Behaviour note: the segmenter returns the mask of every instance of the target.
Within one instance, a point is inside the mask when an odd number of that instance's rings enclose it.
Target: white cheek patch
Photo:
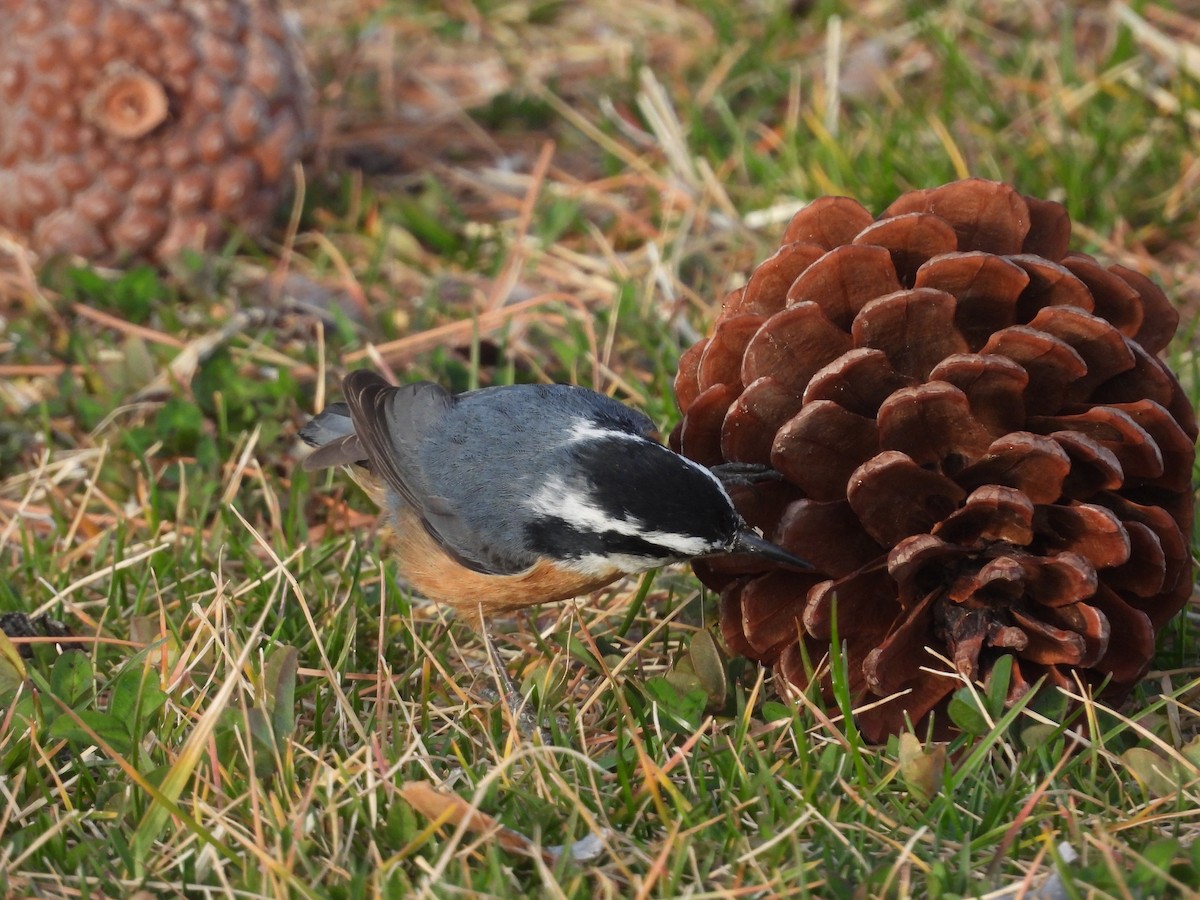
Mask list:
[[[590,577],[603,577],[619,574],[633,574],[663,565],[665,561],[661,558],[657,559],[624,554],[605,555],[586,554],[578,558],[562,561],[557,564]]]
[[[638,538],[683,558],[695,557],[719,549],[700,537],[660,531],[648,528],[644,522],[634,518],[618,518],[611,516],[594,503],[589,495],[568,485],[559,477],[547,481],[528,503],[529,508],[538,514],[559,518],[576,530],[600,534],[609,533]],[[658,564],[658,559],[640,567],[645,568]]]
[[[587,493],[570,487],[559,476],[547,480],[528,502],[529,508],[537,513],[562,519],[579,531],[601,532],[615,530],[614,525],[629,528],[630,524],[613,519],[597,507],[591,500]],[[638,532],[625,530],[619,533],[633,534]]]

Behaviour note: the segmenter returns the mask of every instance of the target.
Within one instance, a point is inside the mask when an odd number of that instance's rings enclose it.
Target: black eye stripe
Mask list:
[[[597,532],[579,528],[561,518],[550,516],[527,523],[525,527],[525,536],[529,545],[536,553],[555,559],[577,559],[587,555],[601,556],[624,555],[654,560],[672,560],[680,558],[680,554],[639,537],[611,531]]]

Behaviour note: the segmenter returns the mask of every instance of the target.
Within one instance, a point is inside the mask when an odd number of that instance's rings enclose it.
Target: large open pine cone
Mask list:
[[[702,581],[721,592],[721,626],[730,649],[777,667],[785,679],[803,688],[829,650],[833,624],[845,648],[852,692],[863,703],[904,693],[859,714],[860,729],[877,740],[942,707],[957,684],[925,649],[931,648],[972,679],[985,679],[1001,654],[1015,657],[1012,700],[1045,674],[1051,683],[1073,687],[1073,672],[1119,701],[1148,669],[1158,629],[1181,609],[1191,592],[1191,478],[1197,431],[1192,408],[1173,375],[1159,358],[1179,320],[1160,289],[1137,272],[1068,251],[1070,222],[1063,206],[1023,196],[1007,185],[975,179],[903,195],[877,219],[848,197],[818,199],[794,217],[777,252],[725,301],[712,335],[684,353],[675,386],[684,420],[671,438],[679,451],[707,465],[735,461],[771,465],[784,477],[731,491],[741,512],[771,539],[815,563],[812,574],[770,569],[735,559],[697,565]]]
[[[169,259],[183,248],[216,247],[232,226],[252,234],[265,227],[290,182],[291,166],[311,141],[313,97],[301,59],[273,0],[0,0],[0,226],[24,236],[37,251],[76,253],[100,262],[138,258]]]

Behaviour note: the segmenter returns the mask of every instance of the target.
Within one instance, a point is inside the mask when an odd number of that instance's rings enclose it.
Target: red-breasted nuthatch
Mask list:
[[[394,388],[373,372],[359,370],[343,380],[344,403],[333,404],[303,427],[300,437],[317,448],[303,463],[306,470],[345,465],[384,511],[402,573],[416,593],[453,606],[481,629],[492,614],[589,593],[623,576],[669,563],[718,554],[752,554],[786,565],[808,568],[807,562],[763,539],[739,516],[720,480],[713,473],[656,442],[652,420],[605,395],[569,385],[521,385],[484,388],[455,395],[427,381]]]

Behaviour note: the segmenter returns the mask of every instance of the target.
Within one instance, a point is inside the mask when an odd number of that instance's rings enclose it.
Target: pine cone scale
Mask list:
[[[868,534],[883,546],[892,546],[907,537],[927,532],[958,506],[967,494],[953,480],[937,472],[925,469],[900,451],[885,451],[858,467],[848,479],[845,496]]]
[[[1019,431],[1007,434],[992,443],[983,457],[960,472],[955,480],[965,489],[976,489],[987,485],[1004,486],[1016,489],[1032,503],[1051,503],[1062,495],[1071,467],[1070,457],[1057,442],[1047,437]]]
[[[858,201],[845,197],[822,197],[810,203],[795,215],[784,232],[782,243],[807,242],[820,246],[824,250],[829,250],[850,242],[860,232],[874,223],[874,218]]]
[[[1028,378],[1023,397],[1027,413],[1034,414],[1052,412],[1061,408],[1069,387],[1086,373],[1086,365],[1078,352],[1056,337],[1022,325],[1015,325],[997,331],[988,340],[980,352],[986,356],[994,356],[1012,361],[1024,369]]]
[[[816,244],[796,243],[783,245],[774,255],[759,266],[746,285],[737,303],[738,309],[742,312],[752,314],[771,315],[782,309],[789,288],[798,276],[814,265],[826,252]]]
[[[792,502],[786,509],[777,526],[771,533],[775,542],[798,553],[802,547],[806,558],[816,569],[837,578],[845,577],[879,559],[884,551],[882,546],[868,535],[854,511],[846,499],[824,502],[807,498]]]
[[[816,401],[808,404],[778,430],[771,448],[771,465],[814,500],[831,500],[844,496],[847,481],[855,470],[879,451],[879,436],[874,420],[848,411],[832,401]]]
[[[879,448],[901,451],[921,466],[936,465],[943,471],[952,471],[956,474],[985,455],[994,437],[993,433],[974,418],[967,395],[947,382],[930,381],[917,386],[896,391],[880,406],[876,417]]]
[[[820,400],[829,400],[837,403],[848,411],[865,416],[874,416],[885,399],[899,389],[913,385],[913,380],[897,373],[884,352],[871,348],[857,348],[842,354],[813,375],[803,393],[803,402],[808,403]]]
[[[893,265],[891,253],[879,246],[849,244],[827,252],[801,272],[786,290],[785,300],[788,307],[807,302],[816,303],[835,326],[845,331],[865,303],[876,297],[901,290],[901,285]]]
[[[1017,303],[1031,280],[1024,269],[1007,259],[980,252],[960,252],[954,251],[929,258],[916,271],[914,287],[940,290],[957,298],[955,325],[966,341],[971,352],[977,352],[993,332],[1016,323]]]
[[[916,212],[876,222],[865,228],[854,237],[853,244],[881,247],[889,252],[894,270],[904,287],[923,286],[914,283],[921,269],[933,258],[953,253],[957,245],[957,235],[945,221],[934,215]],[[874,296],[888,292],[880,289]]]
[[[1144,318],[1143,308],[1138,293],[1120,276],[1099,265],[1094,259],[1081,255],[1068,255],[1062,263],[1084,286],[1094,300],[1094,314],[1110,323],[1124,335],[1135,339],[1141,328]]]
[[[932,369],[947,356],[967,352],[968,348],[964,339],[954,326],[956,306],[953,295],[926,287],[887,294],[869,302],[855,319],[851,331],[855,347],[869,347],[883,351],[898,373],[923,381]]]
[[[761,377],[772,377],[782,386],[800,394],[813,374],[851,348],[851,339],[828,319],[821,307],[814,303],[802,302],[776,314],[762,325],[746,347],[741,370],[741,382],[749,385]]]
[[[728,461],[769,464],[774,435],[802,409],[803,399],[780,385],[771,377],[764,375],[749,385],[725,415],[721,433],[721,452]]]

